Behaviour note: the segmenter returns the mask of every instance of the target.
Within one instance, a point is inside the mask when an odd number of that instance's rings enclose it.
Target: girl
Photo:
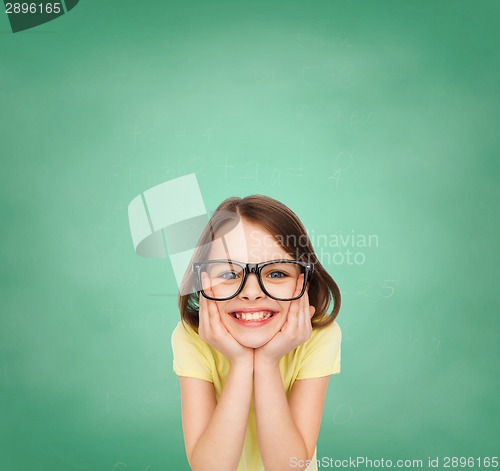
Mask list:
[[[172,334],[174,369],[180,380],[183,431],[188,462],[194,471],[233,471],[316,470],[316,445],[329,376],[340,372],[341,331],[335,320],[340,308],[340,295],[337,285],[319,263],[303,225],[295,214],[283,204],[269,197],[258,195],[244,198],[229,198],[218,207],[204,231],[182,283],[178,302],[182,320]],[[327,312],[333,300],[333,310]]]

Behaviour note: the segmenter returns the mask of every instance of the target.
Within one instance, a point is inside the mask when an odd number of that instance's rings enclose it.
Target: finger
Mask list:
[[[208,329],[212,327],[214,317],[216,317],[217,313],[217,308],[214,301],[209,299],[204,298],[204,316],[205,324]],[[202,273],[201,275],[203,290],[209,297],[214,297],[213,293],[209,286],[208,277],[206,273]]]
[[[312,319],[316,311],[316,308],[312,305],[310,303],[308,291],[309,289],[309,283],[308,281],[307,286],[304,294],[306,306],[307,307],[308,305],[309,309],[309,317]]]
[[[223,333],[224,328],[220,317],[220,312],[218,308],[217,302],[213,300],[207,300],[208,312],[208,316],[210,327],[213,331],[219,334]],[[211,288],[209,287],[208,278],[205,273],[205,281],[204,290],[207,295],[211,297],[215,297],[215,296]]]
[[[312,330],[311,317],[311,307],[314,313],[314,307],[309,305],[309,299],[307,289],[301,298],[299,323],[300,325],[301,334],[305,338],[309,338]]]
[[[202,284],[204,292],[209,296],[213,298],[215,297],[211,287],[210,281],[208,276],[207,273],[202,273]]]
[[[215,301],[213,300],[207,300],[207,313],[208,321],[209,323],[211,328],[213,328],[217,321],[218,315],[218,309]],[[209,289],[205,291],[209,296],[213,297],[213,294],[210,289]]]
[[[298,326],[299,332],[299,336],[304,336],[307,329],[307,325],[305,321],[305,316],[306,318],[305,311],[306,305],[305,300],[305,296],[306,292],[299,300]]]
[[[300,298],[299,299],[300,303],[299,308],[299,324],[301,329],[304,329],[306,326],[305,319],[306,297],[306,293],[304,293],[304,295]],[[309,312],[308,310],[307,313]]]
[[[292,301],[292,302],[289,309],[289,313],[291,312],[293,313],[293,317],[298,317],[300,312],[301,303],[302,299],[300,297],[299,299]],[[294,293],[293,297],[296,297],[300,295],[302,289],[304,276],[302,273],[298,278],[296,284]]]
[[[297,280],[293,297],[299,296],[303,286],[304,280],[304,274],[300,274]]]
[[[201,292],[200,291],[199,298],[199,328],[203,331],[201,332],[206,332],[209,326],[208,319],[208,307],[207,302],[208,300],[203,296]],[[203,283],[203,279],[204,273],[202,273],[202,285]]]
[[[291,301],[287,317],[287,320],[284,327],[287,332],[296,332],[299,324],[300,304],[300,299]]]
[[[303,295],[297,300],[299,304],[299,311],[297,315],[298,315],[299,319],[299,325],[301,328],[304,324],[303,317],[303,313],[305,308],[305,304],[307,297],[307,292],[305,291]],[[296,296],[300,295],[303,286],[304,280],[304,274],[300,274],[297,284],[297,292]]]

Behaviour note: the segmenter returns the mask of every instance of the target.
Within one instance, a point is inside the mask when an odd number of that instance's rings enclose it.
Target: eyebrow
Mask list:
[[[256,263],[242,261],[228,258],[215,258],[213,259],[207,259],[204,261],[213,261],[230,262],[228,263],[234,262],[242,264],[249,264],[251,265],[256,264],[260,264],[270,262],[291,261],[301,261],[293,258],[275,258],[258,262],[254,262]]]

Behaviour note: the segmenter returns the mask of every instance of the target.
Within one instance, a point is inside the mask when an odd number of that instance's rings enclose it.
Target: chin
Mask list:
[[[248,348],[252,348],[255,349],[261,347],[267,343],[268,343],[270,339],[237,339],[238,342],[242,345]]]

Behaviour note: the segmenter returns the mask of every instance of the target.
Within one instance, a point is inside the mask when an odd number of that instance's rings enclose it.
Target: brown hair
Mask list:
[[[274,236],[278,242],[287,253],[299,260],[310,262],[314,264],[314,271],[310,280],[308,292],[310,304],[315,307],[315,312],[312,318],[312,328],[322,328],[332,323],[337,316],[340,309],[341,300],[339,288],[336,283],[323,267],[317,258],[305,228],[295,213],[282,203],[272,198],[262,195],[253,195],[244,198],[232,197],[225,200],[220,204],[211,217],[201,236],[190,263],[203,259],[209,243],[215,240],[217,231],[224,225],[233,220],[245,219],[260,226]],[[190,264],[187,269],[182,281],[180,293],[190,293],[185,295],[179,294],[178,303],[181,315],[182,321],[187,323],[197,331],[199,323],[199,291],[197,291],[196,280]],[[331,313],[326,312],[333,301],[333,308]]]

